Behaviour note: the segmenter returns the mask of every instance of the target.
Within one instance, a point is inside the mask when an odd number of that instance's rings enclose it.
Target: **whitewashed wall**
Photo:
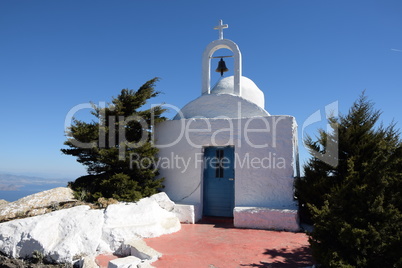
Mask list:
[[[274,209],[296,209],[295,203],[293,199],[293,192],[294,172],[297,154],[296,145],[297,125],[293,116],[266,116],[261,117],[234,119],[194,119],[172,120],[161,123],[156,126],[155,144],[160,148],[160,168],[161,176],[165,177],[165,191],[173,201],[180,203],[202,205],[203,147],[210,146],[222,146],[233,145],[235,149],[235,207],[266,207]]]

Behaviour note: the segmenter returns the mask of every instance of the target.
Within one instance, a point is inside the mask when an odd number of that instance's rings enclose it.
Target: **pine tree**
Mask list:
[[[163,178],[155,179],[159,174],[156,166],[158,149],[153,146],[151,138],[153,129],[151,125],[165,120],[162,114],[165,110],[160,106],[156,106],[149,109],[142,109],[148,100],[161,93],[154,90],[158,77],[148,81],[136,91],[125,89],[105,107],[98,107],[93,105],[94,110],[92,114],[99,120],[88,123],[75,119],[67,134],[68,138],[64,144],[70,148],[60,150],[65,154],[77,157],[77,161],[86,166],[89,175],[80,177],[69,184],[79,198],[88,201],[96,201],[99,197],[112,198],[123,201],[135,201],[139,199],[157,193],[162,187]],[[138,161],[133,163],[133,154]]]
[[[328,137],[337,138],[339,151],[337,167],[326,164],[317,157],[312,157],[305,167],[305,176],[298,184],[298,195],[310,209],[315,228],[310,235],[310,242],[313,252],[314,258],[325,267],[402,267],[402,144],[399,133],[395,128],[395,123],[385,127],[378,122],[381,113],[373,108],[373,104],[363,95],[356,101],[346,116],[341,116],[337,119],[331,117],[330,122],[337,125],[337,134],[321,131],[317,141],[307,140],[310,149],[315,155],[324,153],[326,149],[326,141]],[[309,186],[309,191],[304,191]]]

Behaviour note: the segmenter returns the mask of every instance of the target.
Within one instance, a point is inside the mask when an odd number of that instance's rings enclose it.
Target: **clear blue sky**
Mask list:
[[[363,90],[383,113],[382,120],[388,125],[394,118],[399,129],[402,125],[401,101],[402,91],[402,2],[398,0],[375,1],[365,0],[318,0],[204,1],[64,0],[1,0],[0,5],[0,172],[35,175],[50,178],[74,178],[85,173],[85,169],[70,156],[61,155],[64,139],[64,121],[68,111],[76,105],[88,102],[109,101],[124,88],[136,89],[146,81],[156,76],[162,79],[157,85],[157,89],[165,93],[153,102],[164,102],[181,107],[201,94],[201,56],[205,46],[219,36],[213,28],[221,18],[229,26],[224,35],[238,44],[243,56],[243,75],[253,80],[265,94],[266,110],[273,115],[287,114],[295,116],[301,128],[306,119],[318,110],[324,111],[326,105],[338,100],[340,112],[344,114]],[[319,127],[326,126],[324,121],[309,126],[306,131],[313,135]],[[300,141],[302,161],[308,157]]]

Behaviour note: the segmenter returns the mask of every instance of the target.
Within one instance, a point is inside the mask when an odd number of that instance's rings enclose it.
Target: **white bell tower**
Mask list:
[[[223,24],[223,20],[219,20],[219,25],[214,28],[219,31],[219,39],[212,42],[207,46],[203,53],[202,60],[202,89],[201,94],[210,94],[211,66],[211,58],[214,52],[220,49],[227,49],[231,50],[234,54],[234,83],[233,94],[241,96],[241,87],[242,65],[242,60],[241,53],[237,44],[232,41],[228,39],[223,39],[223,29],[229,28],[227,24]]]

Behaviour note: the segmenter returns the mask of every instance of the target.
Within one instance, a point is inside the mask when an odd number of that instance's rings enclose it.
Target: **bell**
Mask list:
[[[218,66],[216,70],[214,71],[222,73],[221,74],[222,77],[223,75],[223,73],[228,71],[229,70],[226,66],[225,61],[224,62],[223,58],[221,58],[218,64]]]

